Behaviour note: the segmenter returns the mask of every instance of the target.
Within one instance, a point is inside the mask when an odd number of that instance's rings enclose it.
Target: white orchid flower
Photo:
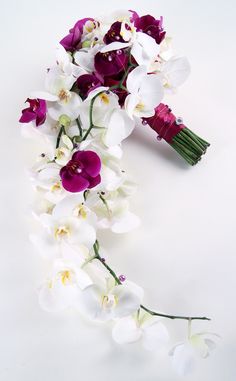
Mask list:
[[[94,227],[83,221],[75,217],[64,217],[57,219],[54,214],[54,209],[51,214],[41,214],[40,219],[45,228],[42,233],[31,237],[31,240],[42,255],[52,259],[60,257],[62,258],[69,259],[81,264],[84,260],[85,256],[87,256],[89,250],[95,242],[96,234]]]
[[[112,331],[112,336],[115,341],[119,344],[123,344],[132,343],[137,341],[141,341],[144,348],[151,351],[155,351],[164,349],[169,340],[169,334],[167,329],[160,319],[152,317],[147,318],[146,314],[143,320],[136,316],[129,316],[118,320],[115,324]]]
[[[62,260],[56,260],[54,263],[51,276],[44,282],[40,288],[39,293],[39,303],[42,308],[47,311],[52,312],[50,311],[57,312],[66,309],[66,308],[76,306],[80,291],[93,284],[88,274],[77,265],[74,264],[74,263]]]
[[[106,198],[106,194],[103,197],[103,201],[99,199],[93,207],[93,209],[97,215],[98,219],[98,227],[101,229],[109,229],[113,232],[119,234],[128,232],[136,228],[140,225],[140,218],[133,213],[129,211],[129,204],[127,200],[120,198],[112,199]]]
[[[100,23],[96,20],[87,20],[83,27],[83,33],[81,37],[81,43],[82,47],[79,51],[79,52],[84,50],[82,49],[90,48],[90,49],[98,45],[103,44],[103,41],[104,35],[102,31],[102,27]],[[77,55],[76,51],[75,56],[79,57],[81,55]],[[79,60],[80,62],[80,57]]]
[[[75,79],[82,75],[87,73],[85,70],[77,65],[73,64],[71,54],[66,51],[63,46],[59,44],[59,45],[56,50],[56,60],[57,64],[61,70],[61,73],[68,77],[72,77],[71,78],[72,85],[75,81]]]
[[[51,214],[53,209],[55,205],[51,202],[47,200],[44,196],[45,196],[45,190],[38,188],[37,188],[35,193],[33,201],[31,207],[32,205],[32,213],[35,218],[40,221],[40,216],[45,213]]]
[[[80,296],[79,304],[82,312],[84,312],[90,319],[95,320],[104,321],[122,317],[127,316],[137,311],[140,305],[142,297],[142,290],[139,286],[132,284],[132,282],[123,285],[119,285],[111,286],[108,281],[106,285],[94,284],[86,288]]]
[[[147,74],[147,70],[145,66],[138,66],[128,75],[127,80],[127,89],[130,94],[126,97],[125,102],[125,108],[128,115],[132,118],[133,116],[142,117],[149,117],[153,116],[155,112],[154,110],[158,105],[161,101],[163,97],[163,88],[160,81],[159,77],[155,74]]]
[[[78,194],[71,194],[66,196],[63,200],[56,204],[53,211],[53,216],[57,219],[58,219],[70,216],[75,217],[79,219],[83,222],[85,222],[94,227],[96,227],[97,222],[97,218],[95,213],[86,205],[83,195],[80,193],[76,193]]]
[[[128,197],[136,193],[137,189],[137,183],[127,178],[125,178],[124,182],[122,184],[117,190],[118,192],[121,197]]]
[[[127,24],[130,26],[130,31],[125,28],[126,23],[122,24],[121,31],[123,39],[128,42],[113,42],[107,45],[100,47],[100,53],[106,53],[115,50],[119,50],[127,48],[131,48],[130,51],[131,57],[132,55],[139,66],[145,66],[148,71],[153,62],[156,60],[160,51],[160,46],[156,42],[154,38],[146,34],[147,33],[137,32],[131,23]]]
[[[103,133],[98,133],[91,139],[88,138],[84,141],[80,143],[79,149],[81,150],[85,150],[90,149],[96,152],[104,163],[109,161],[111,159],[121,159],[121,158],[123,154],[121,146],[118,144],[114,146],[110,147],[108,147],[104,144]]]
[[[162,72],[161,73],[163,77],[163,85],[165,89],[174,89],[183,84],[189,75],[190,73],[190,66],[189,62],[186,57],[174,57],[165,62],[162,68]]]
[[[102,165],[101,172],[101,182],[98,187],[97,189],[103,191],[114,191],[118,189],[122,184],[124,181],[124,175],[121,168],[120,169],[120,165],[119,161],[113,158],[110,158],[110,160],[104,160]]]
[[[62,70],[58,64],[49,70],[46,76],[46,80],[45,85],[46,91],[36,91],[31,93],[31,98],[36,98],[43,99],[47,101],[48,113],[51,118],[57,121],[61,115],[67,115],[72,121],[76,119],[79,115],[79,111],[80,105],[82,101],[78,94],[72,91],[70,91],[74,82],[77,80],[73,75],[67,76]]]
[[[66,135],[62,135],[60,142],[60,147],[58,147],[55,151],[55,162],[60,165],[62,166],[66,165],[69,160],[71,157],[73,149],[73,144],[70,138]]]
[[[62,186],[60,177],[59,172],[61,167],[56,163],[49,163],[45,164],[37,163],[37,165],[32,168],[30,173],[31,177],[32,184],[38,188],[45,190],[44,197],[45,199],[54,204],[55,204],[61,200],[65,197],[67,193]]]
[[[90,92],[88,96],[81,106],[81,110],[80,115],[81,121],[84,128],[89,128],[90,123],[89,116],[89,110],[92,98],[99,94],[96,98],[93,105],[93,124],[97,127],[103,128],[103,141],[107,147],[111,147],[116,146],[122,142],[126,137],[130,135],[134,128],[135,122],[127,115],[126,111],[121,109],[119,105],[119,100],[117,95],[112,92],[106,87],[99,87],[94,90]],[[92,130],[92,135],[100,134],[102,129],[96,128]]]
[[[208,357],[210,353],[216,346],[215,341],[212,340],[212,336],[219,337],[217,334],[207,333],[200,333],[189,336],[187,340],[183,342],[179,343],[173,347],[169,354],[172,356],[172,363],[174,368],[179,375],[186,375],[190,373],[194,368],[197,358],[204,358]]]
[[[100,51],[101,48],[99,44],[96,44],[96,45],[90,48],[83,48],[78,51],[74,53],[74,59],[76,63],[78,66],[79,67],[85,71],[85,73],[90,73],[94,72],[95,68],[94,67],[94,58],[98,51]]]
[[[96,98],[93,104],[93,124],[97,127],[105,128],[108,124],[111,112],[115,109],[120,109],[119,103],[119,99],[117,95],[110,91],[109,92],[109,87],[102,87],[102,86],[93,90],[89,93],[87,98],[82,102],[81,108],[80,117],[83,128],[89,128],[90,124],[89,114],[90,106],[92,100],[96,95]],[[93,130],[93,134],[97,132],[98,133],[101,131],[97,130]]]

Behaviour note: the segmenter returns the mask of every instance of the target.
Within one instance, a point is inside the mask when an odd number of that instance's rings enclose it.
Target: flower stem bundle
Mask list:
[[[175,151],[191,165],[196,165],[200,161],[202,157],[205,153],[210,144],[198,136],[183,124],[182,118],[177,118],[171,111],[171,110],[168,106],[161,103],[155,110],[155,115],[152,117],[143,119],[143,125],[148,124],[158,135],[158,140],[164,139]]]

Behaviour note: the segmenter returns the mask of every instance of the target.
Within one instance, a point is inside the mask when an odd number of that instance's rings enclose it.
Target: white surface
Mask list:
[[[112,253],[110,262],[116,269],[144,287],[146,292],[146,304],[170,313],[193,314],[205,314],[212,317],[212,323],[198,322],[193,325],[195,329],[216,331],[223,336],[217,349],[208,360],[200,362],[196,372],[187,380],[196,381],[234,381],[236,377],[235,366],[236,340],[235,319],[236,259],[235,224],[236,220],[235,195],[236,132],[235,113],[235,15],[235,1],[178,0],[103,2],[70,0],[64,1],[8,1],[1,2],[1,138],[0,142],[1,166],[1,229],[0,292],[1,307],[0,322],[0,381],[56,381],[72,380],[101,381],[106,379],[132,381],[172,381],[179,380],[170,367],[169,360],[143,351],[139,345],[120,347],[111,341],[109,327],[85,322],[74,312],[51,314],[41,311],[37,301],[36,289],[43,275],[43,264],[28,241],[27,207],[30,190],[24,169],[29,161],[30,143],[21,139],[17,122],[24,100],[31,90],[43,87],[44,69],[52,63],[55,44],[79,18],[96,15],[102,11],[128,6],[144,14],[163,15],[168,33],[173,36],[177,52],[187,55],[192,65],[192,74],[179,93],[168,100],[177,115],[181,115],[189,127],[211,141],[212,145],[203,161],[194,168],[188,168],[166,144],[156,142],[153,133],[136,131],[125,144],[124,166],[140,184],[139,191],[133,200],[133,209],[143,218],[142,228],[128,235],[110,237],[107,244]],[[185,323],[180,321],[167,322],[175,340],[180,339],[185,332]]]

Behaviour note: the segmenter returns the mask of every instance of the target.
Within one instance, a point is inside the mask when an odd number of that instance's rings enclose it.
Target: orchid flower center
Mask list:
[[[139,102],[136,106],[135,109],[140,112],[141,111],[143,111],[145,107],[144,103],[143,102]]]
[[[116,307],[118,303],[118,299],[116,295],[109,294],[107,295],[103,295],[101,299],[102,299],[101,302],[103,308],[106,309],[114,308]]]
[[[95,28],[96,30],[97,26],[95,22],[90,20],[89,20],[85,23],[84,27],[84,31],[87,33],[91,33]]]
[[[71,95],[70,91],[63,89],[61,89],[58,95],[59,99],[64,102],[67,103],[71,97]]]
[[[99,96],[101,100],[104,104],[109,104],[110,102],[109,96],[105,93],[100,94]]]
[[[56,239],[59,240],[63,239],[69,236],[70,235],[70,231],[69,227],[65,226],[60,226],[55,228],[55,232],[54,234]]]
[[[80,161],[76,160],[77,161],[73,160],[69,160],[71,161],[67,164],[68,169],[73,173],[71,174],[80,174],[82,171],[84,166],[83,165]]]
[[[86,208],[83,204],[81,204],[77,205],[74,209],[73,214],[77,217],[82,217],[84,219],[88,218],[87,217],[87,213]]]
[[[58,182],[57,182],[52,185],[50,190],[52,191],[50,192],[54,192],[52,193],[60,191],[62,188],[60,183]]]
[[[61,147],[63,148],[58,148],[56,151],[56,157],[57,159],[61,159],[65,157],[65,152],[66,152],[65,148]]]
[[[39,106],[39,102],[36,98],[35,100],[31,101],[32,109],[34,111],[36,111]]]
[[[71,281],[71,272],[68,270],[64,270],[66,271],[62,271],[60,274],[61,281],[64,286]]]

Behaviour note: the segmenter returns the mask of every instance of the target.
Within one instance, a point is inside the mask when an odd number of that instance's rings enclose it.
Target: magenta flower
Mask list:
[[[29,102],[29,107],[25,109],[22,110],[22,115],[20,119],[19,118],[19,122],[24,123],[28,123],[34,120],[35,120],[37,126],[41,125],[45,122],[47,109],[46,105],[46,101],[41,99],[30,99],[28,98],[25,102]]]
[[[139,16],[137,12],[132,10],[129,10],[129,11],[132,15],[131,14],[130,20],[131,22],[135,23],[136,20],[139,19]]]
[[[104,38],[104,42],[105,44],[109,44],[113,42],[126,42],[123,38],[120,33],[121,29],[122,23],[118,21],[117,21],[113,23],[108,31],[105,35]],[[129,25],[127,24],[125,24],[126,29],[129,30],[131,29]]]
[[[87,97],[88,93],[101,85],[101,83],[100,81],[95,75],[91,74],[83,74],[85,75],[81,75],[77,80],[77,84],[79,91],[80,95],[83,97]]]
[[[99,74],[103,76],[110,76],[119,74],[122,71],[124,71],[128,63],[128,58],[123,48],[122,50],[112,51],[104,53],[98,52],[95,56],[95,69],[98,73]]]
[[[135,15],[134,24],[138,31],[145,33],[154,38],[158,45],[159,45],[164,38],[166,33],[163,29],[163,17],[160,17],[160,20],[155,19],[152,15],[146,15],[139,18],[138,19]]]
[[[101,179],[100,173],[101,167],[101,161],[99,157],[95,152],[91,151],[78,151],[73,154],[72,158],[60,171],[60,175],[62,182],[63,187],[70,192],[80,192],[84,190],[93,188],[100,183]]]
[[[90,20],[90,21],[94,21],[94,19],[90,18],[83,18],[85,19],[78,20],[72,29],[69,30],[69,34],[64,37],[60,42],[60,43],[67,51],[71,51],[72,52],[76,50],[78,48],[81,41],[81,37],[83,33],[83,27],[86,22]]]

